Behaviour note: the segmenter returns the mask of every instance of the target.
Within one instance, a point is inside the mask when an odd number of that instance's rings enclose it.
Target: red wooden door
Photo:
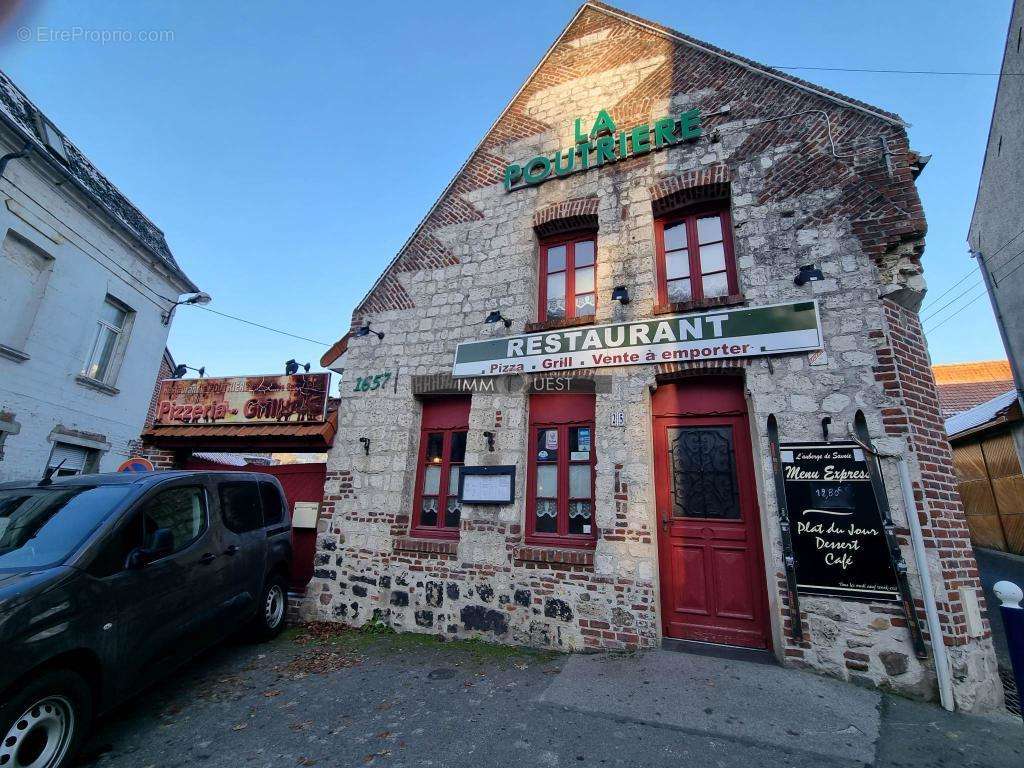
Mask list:
[[[719,377],[658,386],[653,401],[656,499],[659,529],[659,559],[663,629],[666,637],[765,649],[771,645],[761,539],[748,424],[741,380]]]
[[[190,457],[184,468],[194,470],[261,472],[275,476],[281,482],[290,514],[294,512],[296,502],[322,502],[326,475],[326,463],[285,464],[270,466],[247,464],[243,466],[229,466]],[[315,554],[317,532],[316,528],[292,528],[292,570],[289,580],[289,589],[294,592],[304,592],[313,574],[313,562]]]

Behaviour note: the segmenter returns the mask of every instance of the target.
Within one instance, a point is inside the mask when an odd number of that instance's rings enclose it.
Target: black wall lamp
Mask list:
[[[308,362],[301,366],[295,359],[290,359],[285,364],[285,375],[293,375],[297,373],[300,368],[303,368],[305,372],[309,372],[311,364]]]
[[[368,322],[356,331],[355,336],[360,337],[364,337],[372,333],[377,336],[378,340],[383,340],[385,335],[383,332],[373,331]]]
[[[205,366],[197,368],[194,368],[185,364],[178,364],[172,373],[171,378],[175,379],[179,379],[186,375],[187,371],[191,370],[197,372],[200,378],[203,378],[205,374]]]
[[[498,309],[490,312],[484,322],[488,324],[494,324],[500,322],[502,322],[506,328],[510,328],[512,324],[512,320],[504,317]]]
[[[493,431],[484,431],[483,435],[486,440],[489,453],[490,452],[494,452],[494,448],[495,434]]]
[[[800,266],[798,275],[794,279],[794,284],[798,286],[803,286],[808,282],[824,280],[824,276],[820,269],[815,268],[814,264],[810,264]]]
[[[369,455],[370,447],[370,439],[366,437],[360,437],[359,441],[363,446],[364,452],[367,457]]]
[[[623,305],[629,304],[631,299],[628,290],[626,286],[622,285],[614,287],[611,297],[612,301],[617,301]]]
[[[168,325],[173,315],[175,309],[180,305],[203,305],[208,304],[212,301],[212,297],[207,292],[199,292],[187,298],[176,301],[172,304],[169,310],[162,315],[162,321],[163,325]]]

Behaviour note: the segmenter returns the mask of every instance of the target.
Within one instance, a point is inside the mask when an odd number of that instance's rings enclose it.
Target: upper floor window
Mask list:
[[[535,394],[530,397],[530,425],[528,433],[527,540],[533,543],[561,546],[592,546],[596,538],[596,526],[594,514],[595,448],[594,440],[595,400],[592,394]]]
[[[461,520],[461,508],[459,500],[459,479],[465,457],[470,405],[470,397],[445,397],[426,400],[423,407],[416,486],[413,514],[413,534],[441,538],[457,538]]]
[[[567,239],[563,237],[542,242],[540,247],[539,306],[539,321],[545,321],[593,317],[596,311],[596,237],[592,234]]]
[[[658,303],[663,305],[684,302],[697,301],[739,293],[732,244],[731,223],[728,211],[718,205],[714,207],[704,207],[657,219],[655,228],[657,257]]]
[[[83,372],[86,377],[109,384],[116,376],[118,361],[123,354],[132,313],[130,309],[108,295],[102,306],[91,348]]]

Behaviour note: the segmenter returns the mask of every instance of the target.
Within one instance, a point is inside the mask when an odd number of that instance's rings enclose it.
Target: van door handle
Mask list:
[[[204,565],[207,565],[211,563],[216,559],[217,555],[209,552],[204,554],[199,558],[199,562]]]
[[[228,546],[224,553],[226,555],[233,556],[239,551],[239,547],[233,544]]]

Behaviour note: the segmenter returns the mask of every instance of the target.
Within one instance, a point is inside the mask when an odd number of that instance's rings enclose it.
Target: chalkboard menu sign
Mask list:
[[[796,565],[797,588],[801,593],[858,600],[900,601],[896,575],[890,558],[879,509],[873,491],[865,454],[858,445],[850,443],[780,445],[780,457]]]

